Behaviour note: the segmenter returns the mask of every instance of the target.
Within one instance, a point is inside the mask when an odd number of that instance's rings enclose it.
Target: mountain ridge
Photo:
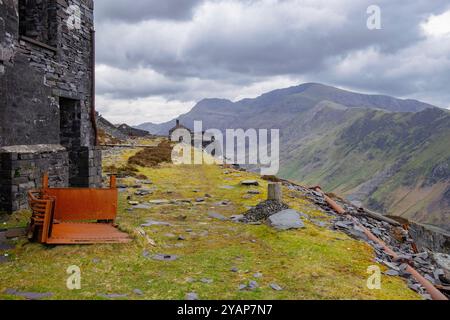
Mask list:
[[[445,146],[450,145],[450,111],[415,100],[406,100],[380,95],[366,95],[318,84],[310,83],[272,91],[253,99],[245,99],[235,102],[223,99],[203,99],[190,112],[179,117],[182,124],[192,128],[193,120],[203,120],[203,129],[214,128],[220,129],[255,128],[280,129],[281,141],[281,177],[298,180],[303,183],[320,184],[326,189],[343,195],[372,209],[388,214],[394,214],[419,222],[450,229],[450,204],[447,199],[450,192],[450,151]],[[174,119],[158,126],[158,134],[165,135],[176,124]]]

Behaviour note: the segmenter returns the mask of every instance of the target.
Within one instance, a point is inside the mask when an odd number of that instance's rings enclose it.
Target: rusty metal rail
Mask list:
[[[413,277],[425,288],[432,298],[434,300],[448,300],[448,298],[441,292],[429,281],[425,278],[410,265],[405,270]],[[364,233],[368,238],[382,247],[385,252],[389,255],[395,260],[399,258],[398,254],[386,245],[386,243],[377,237],[365,227],[354,217],[350,216],[352,220]],[[314,187],[312,189],[323,194],[325,200],[332,209],[341,215],[346,214],[346,211],[336,202],[328,196],[322,191],[320,187]]]

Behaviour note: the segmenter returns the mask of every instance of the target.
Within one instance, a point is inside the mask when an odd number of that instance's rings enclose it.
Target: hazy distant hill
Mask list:
[[[218,99],[209,99],[199,102],[192,111],[180,117],[181,122],[190,128],[194,120],[202,120],[205,128],[279,128],[281,132],[281,176],[298,180],[306,184],[320,184],[327,190],[346,195],[352,200],[386,213],[401,215],[417,221],[450,228],[450,112],[415,100],[402,100],[386,96],[360,94],[318,84],[305,84],[299,86],[273,91],[256,98],[234,102]],[[174,120],[160,125],[144,124],[138,127],[159,134],[167,134],[169,129],[175,125]]]

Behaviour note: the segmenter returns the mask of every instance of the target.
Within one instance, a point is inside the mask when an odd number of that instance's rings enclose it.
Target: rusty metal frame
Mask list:
[[[33,213],[30,226],[29,238],[45,244],[88,244],[111,243],[127,243],[132,240],[127,234],[119,231],[114,223],[117,215],[118,194],[115,176],[111,176],[109,189],[49,188],[48,175],[44,175],[42,190],[33,190],[28,193],[30,207]]]

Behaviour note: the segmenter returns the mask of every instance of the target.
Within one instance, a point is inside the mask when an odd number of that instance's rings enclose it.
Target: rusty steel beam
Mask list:
[[[447,301],[448,299],[445,295],[436,288],[431,282],[426,279],[410,265],[405,269],[414,278],[425,288],[432,298],[434,300],[440,300]],[[395,260],[396,260],[400,257],[380,239],[374,235],[365,227],[354,217],[350,216],[352,220],[365,234],[368,238],[383,247],[383,250]],[[320,187],[314,187],[312,189],[323,194],[328,205],[339,214],[346,214],[346,211],[339,205],[322,191]]]

